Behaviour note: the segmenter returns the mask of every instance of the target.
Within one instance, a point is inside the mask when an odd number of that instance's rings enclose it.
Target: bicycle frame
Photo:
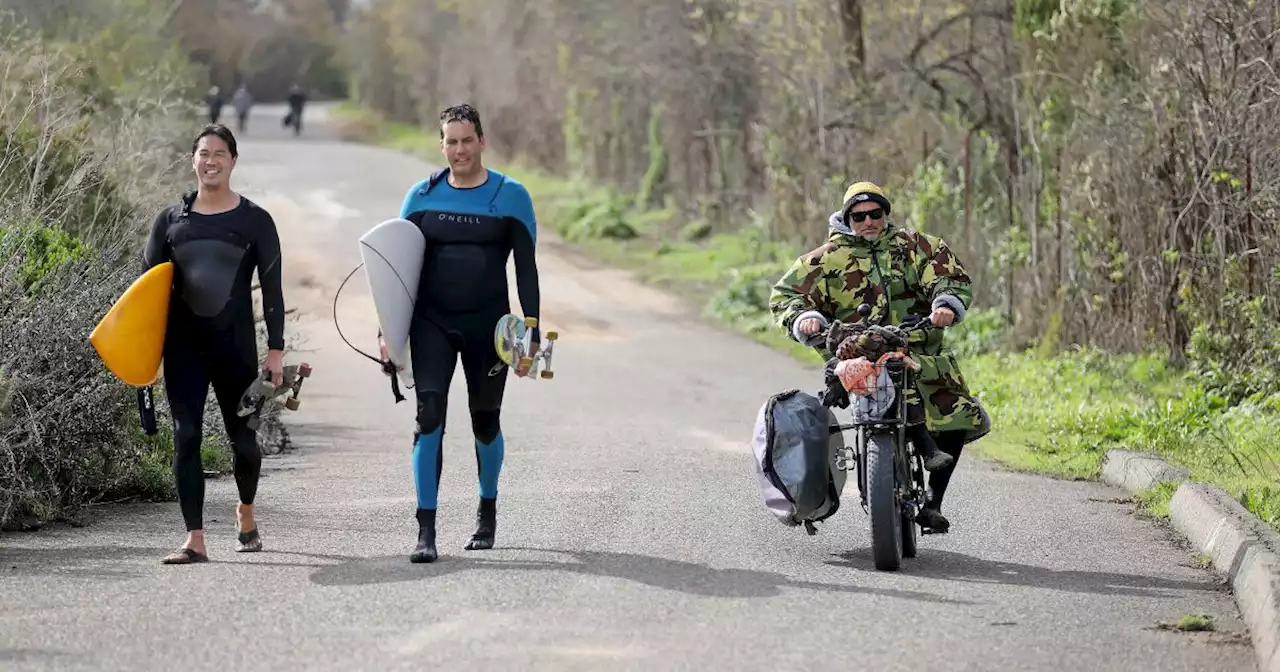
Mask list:
[[[852,465],[856,470],[861,505],[865,513],[867,509],[866,456],[871,435],[886,434],[893,436],[895,475],[899,500],[908,511],[909,516],[913,521],[918,510],[927,500],[927,492],[924,479],[923,461],[907,437],[906,404],[904,390],[909,390],[914,383],[912,372],[901,360],[891,360],[884,365],[895,391],[893,404],[881,419],[872,421],[855,421],[838,424],[839,431],[844,432],[852,430],[856,433],[852,447],[847,441],[844,449],[838,453],[835,463],[836,468],[849,471]]]

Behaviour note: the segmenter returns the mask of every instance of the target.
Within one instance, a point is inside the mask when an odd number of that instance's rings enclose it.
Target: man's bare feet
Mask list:
[[[262,550],[262,543],[253,514],[253,505],[239,504],[237,510],[238,527],[237,552],[254,552]]]
[[[203,530],[189,531],[186,543],[178,550],[162,559],[162,564],[187,564],[208,561]]]
[[[256,529],[256,523],[254,517],[253,504],[237,504],[238,533],[247,533]]]

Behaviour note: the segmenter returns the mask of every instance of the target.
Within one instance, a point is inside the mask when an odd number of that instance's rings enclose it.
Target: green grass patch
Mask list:
[[[174,446],[171,430],[165,428],[153,436],[147,437],[140,429],[136,430],[135,448],[138,454],[137,467],[124,479],[104,492],[102,499],[110,501],[129,500],[152,502],[167,502],[176,500],[176,486],[173,472]],[[219,436],[206,436],[201,449],[201,457],[204,470],[221,476],[231,473],[233,464],[231,450]]]
[[[1116,355],[1085,349],[1046,357],[1041,350],[1008,351],[1003,321],[998,312],[976,309],[947,335],[947,346],[957,354],[967,381],[992,414],[994,431],[972,447],[981,456],[1012,469],[1069,479],[1097,479],[1106,451],[1119,448],[1151,452],[1191,469],[1192,478],[1222,487],[1263,520],[1280,530],[1280,442],[1280,395],[1233,405],[1207,390],[1187,372],[1173,369],[1162,355]],[[769,240],[760,221],[732,233],[713,234],[702,222],[679,222],[670,210],[637,210],[635,196],[579,180],[552,176],[523,165],[490,160],[491,164],[519,179],[531,191],[541,224],[603,262],[632,271],[644,282],[674,290],[699,305],[704,315],[812,366],[821,363],[816,353],[793,342],[774,325],[766,309],[769,288],[801,251]],[[347,106],[341,115],[378,128],[364,132],[371,142],[438,158],[438,140],[428,132],[398,124],[369,122],[369,113]],[[1167,515],[1172,489],[1158,487],[1138,498],[1153,515]]]
[[[1107,450],[1122,449],[1153,453],[1191,470],[1191,478],[1221,487],[1271,526],[1280,529],[1280,447],[1272,439],[1280,429],[1280,411],[1274,404],[1256,403],[1228,406],[1223,399],[1204,391],[1193,377],[1169,367],[1161,356],[1119,356],[1090,351],[1077,351],[1046,359],[1030,354],[986,353],[962,362],[970,385],[991,411],[996,430],[974,447],[984,456],[1012,467],[1060,477],[1096,479]],[[1138,498],[1155,515],[1168,516],[1168,503],[1174,489],[1166,484]]]
[[[1142,510],[1155,517],[1166,520],[1170,518],[1170,503],[1178,487],[1177,483],[1161,482],[1137,494],[1136,498]]]
[[[347,139],[373,144],[411,153],[418,154],[434,150],[439,157],[439,140],[419,127],[390,120],[375,112],[360,107],[348,102],[342,102],[331,108],[331,118],[338,126],[340,135]]]
[[[1216,626],[1212,616],[1207,614],[1192,613],[1188,613],[1179,618],[1179,620],[1173,623],[1161,623],[1156,626],[1163,630],[1168,630],[1180,632],[1211,632],[1216,630]]]

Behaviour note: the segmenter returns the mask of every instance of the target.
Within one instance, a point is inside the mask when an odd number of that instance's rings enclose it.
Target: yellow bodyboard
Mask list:
[[[137,388],[153,384],[159,377],[168,318],[168,312],[174,269],[171,262],[164,262],[153,267],[136,280],[113,305],[91,333],[89,340],[108,369],[122,381]]]

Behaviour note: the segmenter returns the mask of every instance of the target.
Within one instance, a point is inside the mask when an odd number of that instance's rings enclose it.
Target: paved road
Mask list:
[[[256,555],[233,554],[235,490],[230,479],[211,482],[207,502],[211,564],[164,567],[157,560],[181,541],[177,505],[123,505],[99,509],[90,526],[0,537],[0,667],[7,670],[201,670],[638,669],[746,669],[1149,670],[1254,670],[1249,647],[1222,634],[1179,634],[1154,628],[1192,611],[1212,614],[1226,633],[1242,631],[1231,596],[1160,528],[1134,517],[1116,489],[1010,473],[966,458],[953,486],[951,535],[925,538],[920,556],[895,575],[874,571],[868,548],[866,516],[852,504],[811,537],[772,521],[761,505],[746,444],[757,409],[768,394],[790,386],[813,387],[814,373],[779,354],[701,323],[674,300],[574,254],[543,230],[539,253],[546,322],[562,331],[555,381],[510,380],[504,421],[509,446],[501,490],[498,549],[464,553],[476,498],[475,466],[460,372],[451,394],[441,499],[440,562],[429,566],[407,563],[416,530],[410,462],[413,404],[393,404],[385,377],[340,341],[330,308],[337,284],[359,261],[355,239],[370,225],[394,214],[406,188],[430,167],[400,153],[325,141],[314,119],[301,139],[280,135],[277,111],[264,109],[243,143],[238,185],[274,212],[285,240],[289,303],[304,312],[294,328],[307,339],[300,354],[317,368],[302,408],[291,417],[296,450],[268,461],[258,504],[267,551]],[[342,293],[337,313],[345,333],[362,347],[372,348],[373,314],[359,273]]]

